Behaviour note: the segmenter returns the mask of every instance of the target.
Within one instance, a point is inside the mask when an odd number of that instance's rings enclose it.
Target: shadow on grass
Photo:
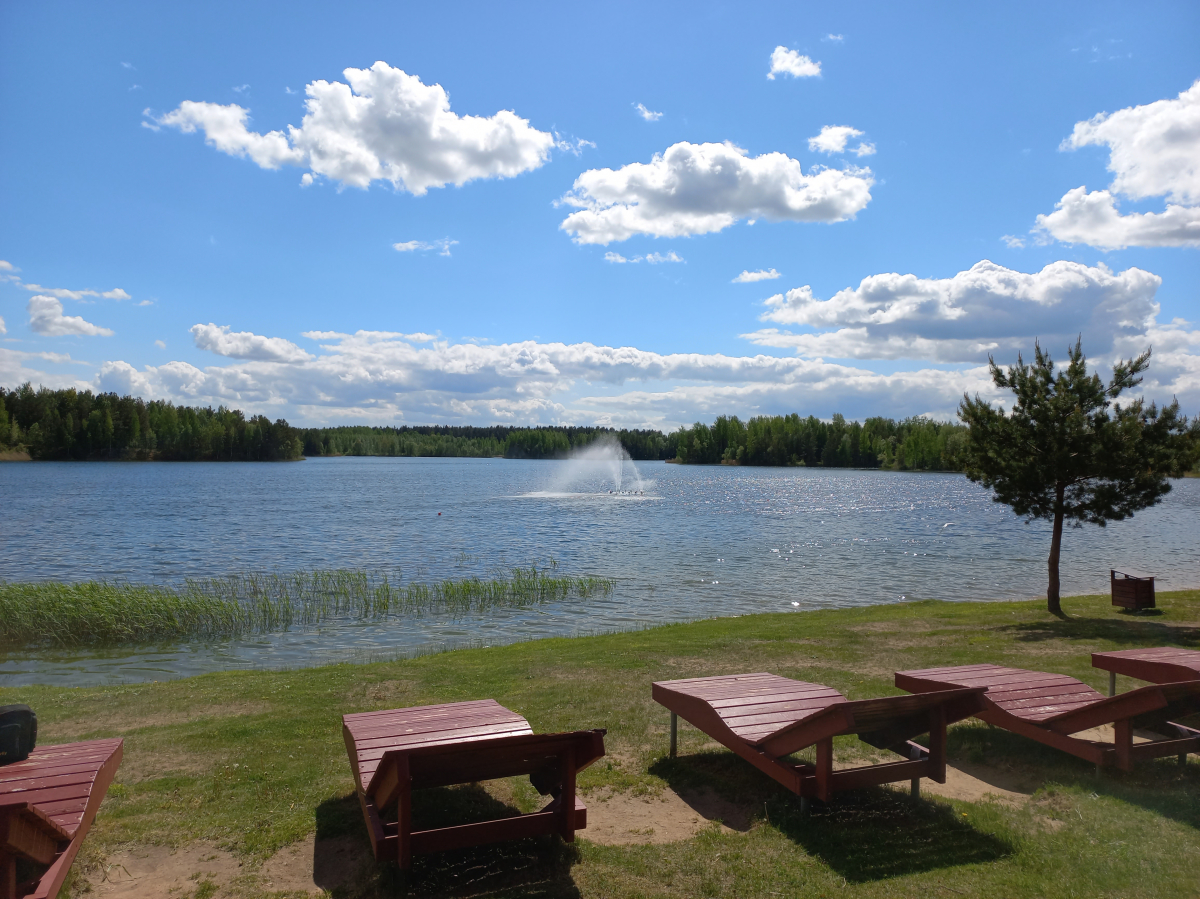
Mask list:
[[[963,822],[949,806],[922,800],[914,802],[899,791],[878,788],[839,794],[828,805],[814,802],[807,816],[800,813],[800,800],[764,774],[731,753],[716,751],[660,759],[650,766],[650,773],[663,778],[677,794],[706,787],[716,794],[745,806],[748,813],[767,821],[850,882],[865,882],[959,865],[993,861],[1010,855],[1014,847]]]
[[[383,897],[521,897],[525,899],[577,899],[581,895],[569,872],[580,856],[577,849],[554,835],[416,856],[410,873],[405,876],[394,862],[374,862],[357,796],[328,800],[318,806],[314,869],[316,885],[329,890],[336,899],[375,899]],[[414,795],[413,829],[421,830],[518,815],[520,811],[492,797],[481,786],[476,784],[417,791]]]
[[[1012,635],[1019,642],[1036,642],[1061,639],[1074,640],[1108,640],[1118,644],[1141,646],[1152,645],[1200,648],[1200,628],[1186,625],[1172,625],[1162,621],[1140,616],[1123,616],[1119,619],[1074,617],[1063,620],[1047,620],[1000,626],[995,630]]]
[[[799,800],[789,795],[778,797],[765,807],[771,824],[851,883],[862,883],[963,865],[993,862],[1011,855],[1015,848],[1006,841],[975,829],[949,806],[922,800],[914,801],[896,790],[875,788],[838,794],[827,804],[814,802],[808,814],[801,814]]]
[[[993,768],[1002,773],[1019,771],[1042,784],[1052,783],[1081,788],[1141,807],[1200,830],[1200,766],[1193,755],[1187,766],[1180,766],[1174,756],[1138,762],[1131,773],[1108,767],[1099,776],[1093,764],[1025,737],[978,722],[953,727],[948,731],[947,750],[952,766],[959,759]]]

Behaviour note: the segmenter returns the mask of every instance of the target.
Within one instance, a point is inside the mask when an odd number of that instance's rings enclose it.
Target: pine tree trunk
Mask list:
[[[1056,504],[1052,532],[1052,542],[1050,554],[1048,560],[1048,571],[1047,608],[1050,613],[1061,616],[1059,565],[1061,544],[1064,520],[1063,505],[1065,486],[1060,484],[1056,491]]]

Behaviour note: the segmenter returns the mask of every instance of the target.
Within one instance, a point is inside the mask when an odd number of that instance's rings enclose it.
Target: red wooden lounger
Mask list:
[[[57,895],[83,840],[114,777],[122,756],[122,739],[109,739],[39,747],[25,760],[0,767],[0,898],[25,897],[52,899]],[[16,883],[16,863],[18,858],[49,867],[37,880]]]
[[[1167,647],[1152,648],[1093,653],[1091,657],[1093,666],[1110,672],[1109,696],[1115,695],[1115,675],[1121,674],[1153,683],[1170,683],[1200,679],[1200,651]]]
[[[763,673],[658,682],[653,684],[652,698],[671,711],[671,756],[676,754],[677,715],[747,760],[806,801],[811,796],[827,802],[832,793],[909,779],[916,796],[921,776],[945,783],[945,725],[969,717],[981,708],[981,689],[956,688],[922,696],[899,696],[850,702],[840,693],[828,687]],[[905,755],[910,760],[841,770],[832,769],[832,737],[856,733],[864,742]],[[785,757],[815,744],[816,765],[789,763]],[[913,737],[926,733],[931,737],[929,750],[910,741]]]
[[[1133,729],[1161,734],[1172,720],[1200,710],[1200,680],[1144,687],[1109,699],[1085,684],[1069,676],[982,664],[976,665],[897,672],[895,685],[916,694],[962,686],[986,687],[985,708],[975,716],[984,721],[1073,754],[1101,767],[1113,764],[1128,772],[1136,760],[1200,751],[1200,734],[1177,739],[1166,738],[1137,744],[1133,742]],[[1115,743],[1087,740],[1070,735],[1109,723],[1115,728]]]
[[[556,832],[570,843],[576,830],[586,828],[586,808],[575,796],[576,773],[605,755],[602,729],[556,734],[534,734],[526,719],[489,699],[485,700],[343,715],[343,734],[376,860],[397,860],[402,869],[410,868],[412,855]],[[415,789],[479,781],[528,774],[539,792],[556,796],[542,812],[484,822],[413,832],[411,828],[411,792]],[[396,823],[382,820],[396,807]]]

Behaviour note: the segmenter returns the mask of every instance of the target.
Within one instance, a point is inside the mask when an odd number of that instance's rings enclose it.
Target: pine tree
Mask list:
[[[1117,363],[1107,387],[1095,373],[1089,375],[1079,340],[1069,351],[1069,364],[1055,375],[1053,359],[1035,343],[1035,363],[1027,366],[1021,357],[1006,373],[990,359],[991,376],[996,386],[1011,390],[1017,398],[1007,415],[979,397],[964,396],[958,415],[970,427],[961,457],[967,477],[993,490],[995,501],[1006,504],[1027,520],[1046,519],[1053,521],[1047,594],[1049,612],[1061,616],[1059,562],[1064,523],[1080,528],[1085,522],[1102,526],[1158,503],[1172,488],[1167,478],[1181,476],[1200,459],[1200,421],[1191,424],[1180,414],[1177,400],[1160,409],[1139,399],[1123,406],[1115,401],[1123,391],[1136,387],[1149,364],[1150,350],[1131,360]]]

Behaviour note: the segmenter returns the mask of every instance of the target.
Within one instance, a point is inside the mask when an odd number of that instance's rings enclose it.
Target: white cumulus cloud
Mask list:
[[[1057,204],[1054,213],[1038,214],[1034,232],[1044,239],[1048,237],[1067,243],[1085,244],[1107,250],[1122,249],[1129,246],[1158,247],[1200,246],[1200,207],[1168,204],[1164,212],[1131,213],[1123,215],[1118,211],[1116,198],[1107,190],[1088,192],[1085,186],[1070,190]]]
[[[1081,334],[1090,354],[1107,355],[1120,339],[1144,340],[1154,326],[1160,308],[1154,297],[1162,279],[1136,267],[1117,274],[1102,265],[1092,267],[1069,261],[1052,262],[1037,273],[1021,273],[985,260],[950,278],[932,279],[894,273],[874,275],[863,279],[857,288],[846,287],[827,300],[818,299],[806,285],[766,299],[762,321],[814,329],[799,333],[770,328],[744,335],[756,344],[791,349],[806,357],[873,359],[912,359],[946,363],[981,363],[992,353],[1003,359],[1031,349],[1036,338],[1046,347],[1065,346]]]
[[[429,242],[414,240],[393,244],[393,249],[399,252],[411,252],[436,250],[439,255],[447,257],[451,256],[451,246],[458,245],[459,241],[446,238]]]
[[[819,135],[808,139],[808,147],[811,152],[819,152],[827,154],[841,154],[847,150],[847,144],[850,139],[861,137],[864,132],[849,126],[823,126]],[[860,142],[857,147],[850,150],[859,156],[873,155],[876,151],[874,144],[867,142]]]
[[[618,253],[610,251],[605,253],[604,258],[606,262],[620,264],[627,264],[645,262],[651,265],[665,263],[682,263],[686,261],[672,250],[664,254],[655,252],[649,254],[626,257]]]
[[[834,169],[817,166],[804,173],[800,162],[776,151],[755,157],[729,142],[696,144],[679,141],[647,163],[632,163],[619,169],[594,169],[583,172],[560,202],[579,208],[559,225],[579,244],[606,244],[640,234],[666,238],[717,232],[743,219],[837,222],[852,218],[869,203],[873,176],[869,168]]]
[[[81,316],[64,316],[62,303],[58,298],[44,295],[36,295],[30,299],[27,308],[30,316],[29,325],[33,331],[46,336],[111,336],[114,332],[109,329],[87,322]]]
[[[780,273],[773,268],[766,270],[760,270],[754,271],[744,270],[736,277],[732,279],[732,283],[752,283],[767,280],[773,280],[780,277]]]
[[[220,326],[211,323],[194,325],[190,330],[196,347],[219,355],[238,359],[285,363],[295,363],[313,359],[312,355],[286,339],[275,337],[267,337],[248,332],[232,332],[228,326]]]
[[[556,141],[555,134],[539,131],[509,109],[488,116],[459,115],[451,110],[449,95],[440,84],[426,85],[417,77],[380,61],[367,69],[345,68],[346,83],[317,80],[306,85],[306,112],[300,126],[260,133],[248,129],[249,110],[237,106],[184,100],[174,111],[147,121],[149,127],[171,126],[186,132],[203,131],[207,142],[224,153],[249,158],[263,168],[274,169],[284,165],[308,166],[311,174],[363,189],[378,179],[416,195],[423,195],[429,188],[463,184],[473,179],[512,177],[545,164]]]
[[[1042,239],[1085,244],[1108,250],[1134,246],[1151,247],[1200,246],[1200,79],[1174,99],[1165,99],[1111,113],[1101,113],[1077,124],[1059,149],[1072,150],[1088,146],[1105,146],[1110,151],[1108,170],[1115,175],[1107,190],[1089,192],[1082,186],[1069,191],[1057,204],[1054,212],[1037,216],[1034,232]],[[1163,197],[1167,200],[1164,212],[1119,213],[1118,196],[1134,200]]]
[[[29,291],[55,297],[59,299],[67,299],[82,301],[86,297],[98,297],[107,299],[122,300],[131,299],[131,295],[121,288],[117,288],[107,291],[98,291],[89,289],[75,290],[60,288],[48,288],[36,283],[21,283],[22,287]]]
[[[644,120],[651,122],[657,121],[663,117],[663,113],[650,110],[641,102],[634,104],[637,112]]]
[[[820,76],[821,70],[821,64],[784,46],[780,45],[775,48],[770,57],[770,67],[767,78],[774,81],[776,74],[785,74],[796,78]]]

